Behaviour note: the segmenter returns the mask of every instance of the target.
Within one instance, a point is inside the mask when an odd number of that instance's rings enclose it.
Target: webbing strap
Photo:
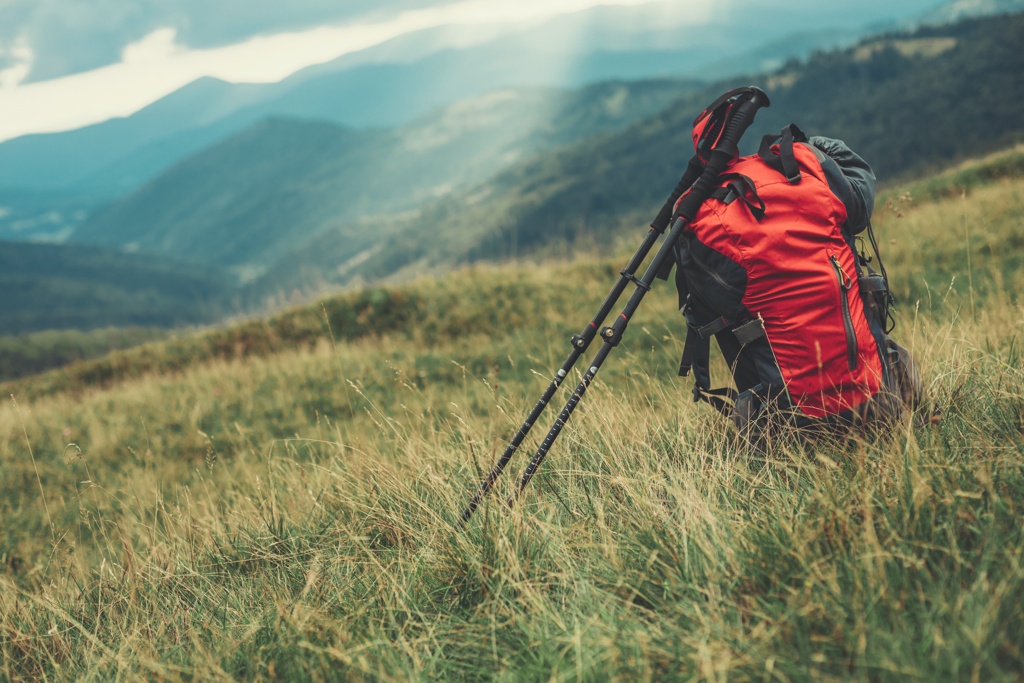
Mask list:
[[[710,338],[701,336],[696,325],[692,324],[688,316],[687,325],[687,334],[681,359],[678,374],[683,377],[688,376],[691,370],[694,374],[695,383],[703,387],[710,387]]]
[[[685,377],[689,375],[693,365],[696,345],[699,339],[699,335],[691,334],[689,327],[688,329],[678,371],[679,377]]]
[[[702,335],[702,330],[708,327],[716,326],[724,322],[723,329],[729,326],[729,322],[722,318],[703,328],[698,328],[688,315],[687,320],[687,334],[679,370],[679,376],[687,376],[692,370],[694,374],[694,383],[693,394],[695,402],[704,401],[708,403],[725,416],[731,415],[737,395],[736,391],[730,388],[710,389],[710,337]]]
[[[700,328],[696,325],[688,310],[684,310],[687,320],[687,333],[679,370],[679,376],[687,376],[692,371],[694,375],[693,402],[706,402],[727,418],[731,416],[739,395],[735,389],[728,387],[710,389],[710,337],[733,326],[724,316]],[[762,319],[759,317],[731,330],[743,345],[765,336],[765,332]],[[759,384],[749,391],[757,393],[763,385]]]
[[[708,403],[724,416],[730,417],[739,394],[734,389],[727,387],[716,389],[706,389],[701,387],[695,383],[693,391],[694,402],[704,401]]]
[[[727,173],[719,176],[719,180],[728,180],[728,182],[709,196],[716,199],[728,205],[737,199],[741,199],[758,222],[762,221],[766,213],[766,206],[758,194],[753,180],[746,175],[735,173]]]
[[[727,318],[723,316],[708,324],[700,327],[696,330],[701,338],[707,338],[732,326],[732,322]]]
[[[766,135],[762,138],[758,153],[759,157],[769,166],[779,172],[792,184],[799,183],[802,177],[799,167],[794,155],[793,148],[794,142],[807,142],[807,137],[794,123],[784,127],[779,135]],[[777,142],[779,146],[778,154],[772,148]]]

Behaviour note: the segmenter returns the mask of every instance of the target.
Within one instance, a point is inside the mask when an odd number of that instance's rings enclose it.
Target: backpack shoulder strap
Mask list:
[[[730,387],[711,389],[710,384],[709,364],[710,360],[710,337],[704,336],[696,329],[688,325],[686,339],[682,358],[680,364],[679,375],[685,377],[693,370],[695,378],[693,390],[693,398],[694,402],[704,401],[708,403],[724,416],[728,417],[732,414],[734,405],[739,393]]]
[[[766,135],[761,139],[758,155],[767,165],[780,173],[792,184],[800,183],[802,176],[793,152],[793,142],[806,142],[808,138],[799,127],[794,124],[789,124],[777,135]],[[777,143],[779,149],[776,153],[773,148]]]

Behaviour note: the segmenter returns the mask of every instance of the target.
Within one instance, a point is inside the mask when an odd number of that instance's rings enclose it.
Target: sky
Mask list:
[[[15,11],[21,0],[0,0],[0,31],[0,132],[0,141],[31,132],[64,130],[131,113],[203,75],[234,82],[264,83],[278,81],[305,67],[368,48],[414,31],[445,26],[512,26],[541,21],[598,5],[641,5],[652,0],[518,0],[509,3],[490,0],[461,0],[444,4],[408,1],[387,3],[359,2],[319,2],[315,0],[295,1],[293,14],[278,16],[273,10],[292,3],[252,3],[256,15],[244,26],[237,25],[246,12],[209,14],[202,9],[218,3],[193,3],[192,13],[163,11],[147,22],[130,12],[117,11],[110,24],[95,27],[96,10],[85,13],[94,18],[70,30],[80,16],[74,8],[83,4],[59,0],[26,0],[38,4],[35,16],[26,9],[21,16]],[[64,31],[72,46],[64,51],[52,42]],[[70,15],[48,23],[60,5],[71,10]],[[28,17],[19,33],[6,19]],[[115,8],[129,3],[100,1]],[[208,18],[214,25],[195,28]]]
[[[496,28],[510,30],[601,5],[652,6],[680,21],[700,22],[713,13],[742,13],[744,0],[129,0],[0,0],[0,141],[28,133],[66,130],[132,113],[200,77],[211,76],[232,82],[273,83],[307,66],[328,61],[421,30],[442,27],[461,27],[492,35]],[[893,17],[897,12],[906,15],[937,4],[941,0],[861,0],[857,3],[810,3],[805,0],[775,0],[774,5],[841,21]]]

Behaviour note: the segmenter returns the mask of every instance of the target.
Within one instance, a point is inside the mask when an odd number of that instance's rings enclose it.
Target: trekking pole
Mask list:
[[[636,272],[654,245],[667,228],[676,201],[693,184],[703,171],[704,165],[696,155],[690,161],[686,171],[652,223],[645,239],[620,274],[618,279],[591,321],[580,334],[573,336],[571,340],[572,350],[495,465],[461,515],[460,526],[465,524],[490,490],[504,469],[571,370],[596,337],[601,325],[625,290],[629,282],[636,282]]]
[[[750,87],[727,93],[724,97],[734,95],[738,98],[728,112],[728,118],[717,141],[711,151],[709,160],[700,176],[693,184],[689,194],[685,195],[675,213],[671,230],[642,278],[638,280],[633,276],[625,278],[634,283],[636,287],[626,306],[613,324],[600,330],[603,343],[586,372],[526,468],[516,488],[506,503],[510,508],[532,478],[608,356],[621,341],[624,331],[646,293],[650,290],[654,280],[674,255],[675,243],[685,228],[693,220],[701,206],[716,186],[716,179],[721,172],[738,153],[738,142],[760,108],[771,106],[767,96],[761,89]]]

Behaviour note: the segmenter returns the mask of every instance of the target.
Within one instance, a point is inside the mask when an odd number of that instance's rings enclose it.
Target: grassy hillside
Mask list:
[[[1024,144],[1014,148],[963,164],[922,180],[894,183],[889,191],[882,194],[876,208],[874,224],[884,237],[881,245],[887,265],[891,260],[901,265],[894,293],[907,305],[917,304],[929,309],[955,292],[965,293],[963,303],[968,307],[982,304],[988,297],[1007,298],[1015,303],[1018,314],[1024,287],[1024,202]]]
[[[43,372],[53,368],[68,365],[74,362],[104,356],[114,350],[132,347],[168,336],[167,330],[156,328],[121,327],[96,329],[87,331],[71,330],[54,330],[0,337],[0,382]]]
[[[1022,268],[1007,247],[1022,238],[1024,179],[982,180],[992,160],[896,190],[877,226],[895,287],[903,296],[897,333],[922,365],[932,419],[896,430],[890,440],[746,455],[714,411],[691,403],[688,383],[674,377],[684,331],[669,287],[654,290],[520,503],[510,512],[498,503],[555,415],[543,419],[491,500],[462,532],[451,525],[603,296],[634,240],[615,259],[468,269],[443,279],[357,292],[261,321],[155,344],[0,388],[14,399],[0,405],[0,676],[9,679],[557,680],[714,679],[802,681],[889,680],[1015,680],[1024,666],[1024,533],[1024,377],[1020,353]]]
[[[0,242],[0,335],[14,335],[41,330],[73,328],[83,330],[112,326],[172,327],[213,321],[230,312],[230,294],[228,281],[214,270],[152,257],[78,246]]]

